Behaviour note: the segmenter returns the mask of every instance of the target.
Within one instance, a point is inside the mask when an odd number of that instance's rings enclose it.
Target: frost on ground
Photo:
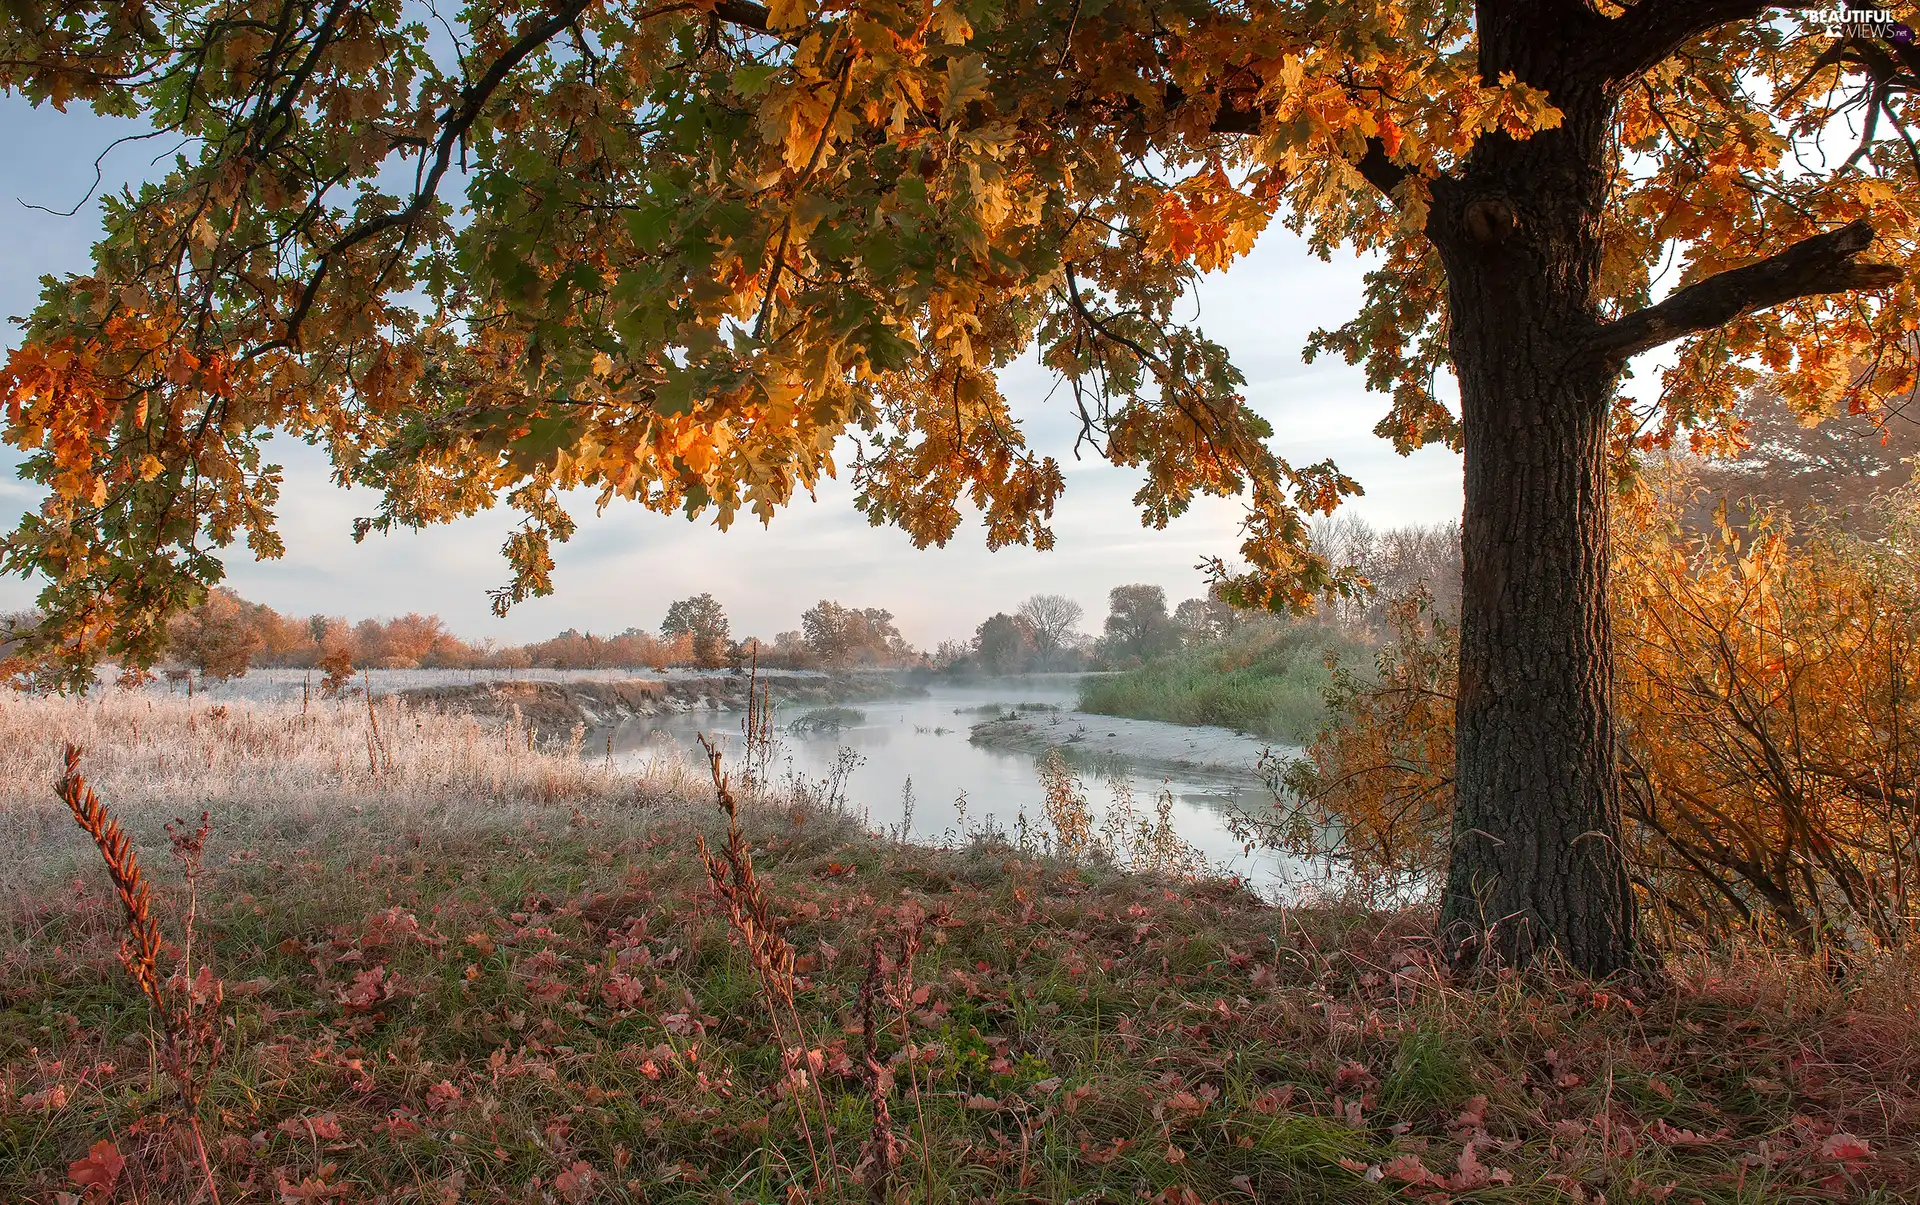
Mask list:
[[[1152,764],[1239,774],[1256,774],[1263,754],[1270,750],[1297,753],[1297,749],[1220,727],[1178,725],[1155,720],[1140,720],[1075,711],[1021,713],[988,720],[972,726],[970,738],[975,744],[1037,753],[1060,748],[1076,759],[1116,758],[1139,764]]]
[[[363,699],[312,707],[110,695],[86,700],[0,701],[0,1202],[199,1201],[209,1180],[225,1202],[716,1202],[1305,1202],[1358,1205],[1421,1201],[1796,1203],[1917,1200],[1920,1061],[1912,953],[1898,950],[1848,967],[1760,950],[1674,950],[1665,991],[1640,998],[1552,971],[1470,984],[1443,974],[1424,914],[1265,905],[1236,884],[1136,872],[989,839],[941,850],[877,838],[846,817],[803,805],[746,807],[730,826],[682,766],[626,775],[509,726]],[[221,1041],[205,1065],[205,1164],[190,1155],[163,1028],[120,962],[125,917],[100,859],[51,790],[65,741],[89,746],[82,768],[138,848],[162,929],[208,972],[177,979]],[[1043,821],[1051,850],[1097,848],[1103,839],[1061,767]],[[158,820],[213,811],[196,911]]]
[[[392,696],[316,702],[259,702],[107,691],[84,698],[0,697],[0,847],[18,851],[73,847],[70,819],[52,797],[66,743],[84,748],[89,779],[137,834],[154,834],[166,819],[212,811],[222,833],[322,831],[346,818],[378,814],[389,839],[411,827],[512,826],[529,810],[571,806],[640,809],[689,796],[694,784],[686,763],[669,756],[635,769],[610,766],[561,741],[542,739],[526,726],[406,706]],[[0,868],[0,882],[27,871],[17,856]]]

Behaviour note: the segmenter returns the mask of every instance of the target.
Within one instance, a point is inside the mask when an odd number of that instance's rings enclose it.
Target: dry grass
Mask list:
[[[198,951],[226,984],[227,1051],[204,1096],[208,1142],[223,1201],[322,1202],[1053,1202],[1186,1204],[1427,1201],[1760,1203],[1920,1200],[1920,1031],[1913,960],[1888,955],[1833,982],[1824,966],[1759,950],[1725,952],[1677,966],[1671,994],[1637,1002],[1552,974],[1466,989],[1440,976],[1420,917],[1270,907],[1231,885],[1121,872],[988,842],[948,851],[877,840],[842,817],[746,804],[723,816],[710,807],[633,809],[636,799],[693,799],[685,772],[635,781],[446,717],[359,711],[147,714],[144,701],[0,704],[0,748],[19,758],[22,740],[85,739],[106,807],[150,818],[212,803]],[[23,889],[0,899],[0,1201],[190,1202],[201,1188],[171,1129],[149,1011],[118,961],[125,907],[53,794],[52,748],[7,784],[6,823],[40,835],[7,872]],[[149,860],[154,910],[171,929],[187,910],[180,876]],[[740,922],[750,910],[753,930],[783,944],[775,991]],[[713,873],[753,898],[731,917]],[[693,856],[703,836],[720,866]]]
[[[52,785],[63,775],[62,748],[70,742],[87,750],[87,778],[139,840],[155,841],[165,820],[209,809],[224,844],[244,843],[248,833],[306,834],[316,840],[336,826],[363,830],[371,813],[388,835],[412,830],[509,828],[552,806],[622,810],[696,799],[701,782],[691,765],[665,759],[643,776],[620,772],[568,745],[541,742],[526,727],[408,707],[392,697],[312,703],[220,703],[136,694],[100,693],[86,699],[0,697],[0,847],[27,853],[0,863],[0,888],[26,889],[53,864],[68,868],[73,852],[63,813],[50,806]]]

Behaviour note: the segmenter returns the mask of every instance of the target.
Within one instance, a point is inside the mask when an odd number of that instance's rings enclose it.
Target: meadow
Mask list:
[[[910,846],[865,831],[847,815],[754,789],[731,768],[664,762],[627,774],[512,727],[362,699],[311,707],[110,695],[0,703],[0,1093],[0,1200],[26,1202],[800,1202],[1377,1202],[1395,1200],[1766,1202],[1917,1199],[1920,1051],[1912,957],[1885,953],[1835,979],[1825,961],[1735,946],[1673,954],[1670,985],[1634,995],[1551,971],[1459,984],[1442,975],[1423,914],[1368,911],[1330,899],[1269,906],[1232,881],[1179,879],[1088,836],[1070,778],[1057,779],[1041,839]],[[69,742],[90,788],[127,829],[160,933],[156,1010],[121,961],[128,919],[98,852],[56,793]]]

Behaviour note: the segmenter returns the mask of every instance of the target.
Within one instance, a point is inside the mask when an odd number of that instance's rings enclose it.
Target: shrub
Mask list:
[[[796,718],[788,725],[789,731],[797,735],[831,735],[865,722],[865,714],[857,709],[837,706],[813,709]]]
[[[1914,937],[1920,867],[1920,752],[1913,735],[1920,724],[1920,486],[1881,499],[1886,538],[1869,542],[1817,525],[1798,537],[1777,512],[1757,511],[1737,529],[1721,514],[1707,533],[1685,534],[1673,520],[1685,502],[1674,490],[1621,509],[1611,589],[1617,642],[1616,678],[1630,859],[1638,888],[1667,930],[1718,938],[1737,931],[1784,935],[1805,949],[1833,937],[1893,944]],[[1333,855],[1353,866],[1355,882],[1384,893],[1432,883],[1444,861],[1450,819],[1456,631],[1415,597],[1394,609],[1395,638],[1377,657],[1375,682],[1338,677],[1330,699],[1340,719],[1296,762],[1274,766],[1278,806],[1250,825],[1266,841],[1297,852]]]

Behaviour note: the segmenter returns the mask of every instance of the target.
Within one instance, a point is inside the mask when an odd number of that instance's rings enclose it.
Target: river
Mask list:
[[[847,802],[871,827],[923,842],[951,843],[986,829],[1015,832],[1023,813],[1030,825],[1044,828],[1043,790],[1037,770],[1040,744],[1029,739],[1024,748],[970,743],[971,727],[1026,702],[1069,711],[1077,704],[1079,675],[1057,674],[1000,679],[972,685],[933,680],[926,694],[851,703],[864,719],[835,733],[802,736],[788,726],[816,704],[798,704],[776,710],[777,758],[769,776],[776,787],[798,775],[816,781],[831,774],[845,749],[855,761],[844,786]],[[1063,752],[1076,769],[1097,817],[1109,812],[1118,782],[1131,794],[1135,814],[1151,821],[1160,794],[1169,794],[1172,828],[1214,868],[1239,875],[1265,894],[1286,897],[1304,880],[1321,878],[1302,863],[1269,850],[1247,852],[1226,821],[1232,810],[1261,811],[1272,798],[1253,768],[1259,743],[1222,730],[1084,716],[1052,724],[1053,712],[1029,711],[1043,737],[1060,732]],[[615,729],[592,731],[583,743],[585,756],[602,757],[610,744],[617,761],[636,769],[652,758],[699,758],[698,735],[721,739],[734,767],[742,745],[740,713],[701,709],[627,720]],[[517,671],[374,670],[364,679],[378,696],[424,687],[510,681],[591,682],[662,676],[616,671]],[[298,700],[313,686],[313,670],[264,669],[231,682],[200,685],[206,700]],[[1196,769],[1130,756],[1130,750],[1182,757],[1195,745],[1202,750],[1193,760],[1223,765],[1220,748],[1235,748],[1244,770]]]
[[[777,708],[774,721],[775,755],[769,778],[776,785],[797,775],[816,783],[849,761],[844,798],[869,827],[924,842],[949,843],[986,828],[1016,833],[1022,814],[1030,825],[1044,828],[1043,790],[1037,767],[1044,754],[975,744],[968,739],[971,726],[1024,703],[1071,710],[1078,700],[1073,676],[1050,675],[973,684],[934,683],[925,695],[849,704],[864,718],[834,733],[796,734],[789,725],[812,706]],[[1110,812],[1118,783],[1131,793],[1135,813],[1152,820],[1161,793],[1170,795],[1172,827],[1216,869],[1241,876],[1258,889],[1273,894],[1299,872],[1299,865],[1269,850],[1246,851],[1227,825],[1232,809],[1259,810],[1271,805],[1271,796],[1250,764],[1240,773],[1139,763],[1122,753],[1087,755],[1066,744],[1063,751],[1081,778],[1097,817]],[[741,715],[706,711],[635,719],[589,738],[588,750],[604,754],[608,737],[616,760],[635,766],[659,757],[699,757],[698,735],[718,739],[736,767],[742,746]]]

